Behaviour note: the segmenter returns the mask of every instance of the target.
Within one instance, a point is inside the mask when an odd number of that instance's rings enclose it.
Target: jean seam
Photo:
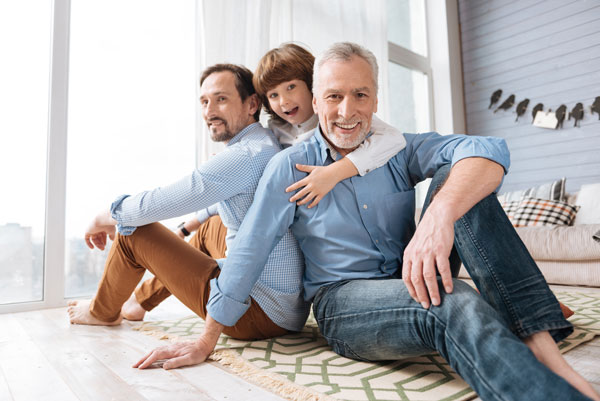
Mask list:
[[[494,270],[492,269],[486,254],[483,250],[476,238],[467,220],[463,215],[459,220],[465,229],[468,237],[471,241],[484,263],[487,270],[490,274],[497,289],[514,322],[516,333],[517,331],[519,337],[523,337],[523,329],[521,326],[521,322],[510,299],[509,294],[505,287],[497,277]]]
[[[469,365],[474,374],[478,376],[479,382],[483,385],[485,385],[490,393],[494,394],[495,397],[500,400],[506,400],[501,397],[499,393],[494,390],[488,383],[485,378],[480,375],[473,362],[468,356],[468,354],[464,353],[459,345],[447,331],[447,327],[445,323],[436,315],[434,311],[428,309],[428,312],[433,316],[437,323],[444,327],[444,332],[447,339],[452,342],[457,352],[459,352],[464,359]]]

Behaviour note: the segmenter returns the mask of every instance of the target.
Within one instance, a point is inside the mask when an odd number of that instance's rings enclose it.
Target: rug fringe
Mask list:
[[[267,372],[253,365],[234,351],[227,349],[221,349],[213,352],[209,358],[225,366],[238,375],[281,396],[293,401],[338,401],[335,398],[297,384],[290,381],[280,374]]]
[[[294,383],[277,373],[267,372],[257,367],[245,359],[232,349],[222,348],[212,352],[208,358],[226,367],[234,373],[247,380],[262,387],[267,390],[293,401],[338,401],[338,399]],[[143,334],[157,338],[161,340],[168,340],[172,342],[176,342],[185,338],[172,334],[166,333],[154,326],[149,322],[131,328],[134,330],[142,332]]]

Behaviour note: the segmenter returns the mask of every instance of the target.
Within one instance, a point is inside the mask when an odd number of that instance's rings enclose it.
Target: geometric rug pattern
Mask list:
[[[436,353],[399,361],[372,363],[357,361],[342,357],[334,353],[320,334],[315,321],[310,319],[300,333],[259,341],[241,341],[222,335],[215,351],[211,357],[241,375],[290,399],[336,400],[404,400],[408,401],[443,400],[468,400],[476,397],[475,392],[452,370],[444,359]],[[577,292],[555,291],[556,297],[576,313],[569,319],[575,326],[574,333],[558,345],[563,353],[600,335],[600,295]],[[164,339],[187,340],[198,337],[204,328],[204,322],[195,315],[178,320],[147,322],[136,328]]]

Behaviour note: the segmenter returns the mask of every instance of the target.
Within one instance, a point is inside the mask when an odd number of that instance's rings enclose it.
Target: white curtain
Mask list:
[[[387,85],[388,58],[387,43],[387,20],[385,12],[385,0],[197,0],[197,60],[198,78],[204,68],[213,64],[225,62],[244,65],[253,71],[261,57],[271,48],[278,47],[281,43],[293,41],[304,46],[316,56],[335,42],[348,41],[359,43],[373,52],[377,58],[379,65],[379,110],[377,114],[385,120],[388,116]],[[198,162],[204,161],[213,154],[223,149],[223,145],[211,141],[201,115],[198,102],[197,122],[198,142]]]

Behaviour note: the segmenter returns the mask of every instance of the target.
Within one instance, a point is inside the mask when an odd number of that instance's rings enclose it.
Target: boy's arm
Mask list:
[[[316,206],[320,201],[338,182],[356,175],[364,175],[371,171],[384,165],[392,157],[405,147],[406,141],[400,132],[373,115],[371,129],[372,135],[368,138],[355,150],[343,158],[328,166],[314,166],[296,165],[297,170],[309,173],[307,177],[286,188],[286,193],[303,188],[291,198],[290,202],[298,201],[297,205],[303,205],[311,201],[309,208]]]

